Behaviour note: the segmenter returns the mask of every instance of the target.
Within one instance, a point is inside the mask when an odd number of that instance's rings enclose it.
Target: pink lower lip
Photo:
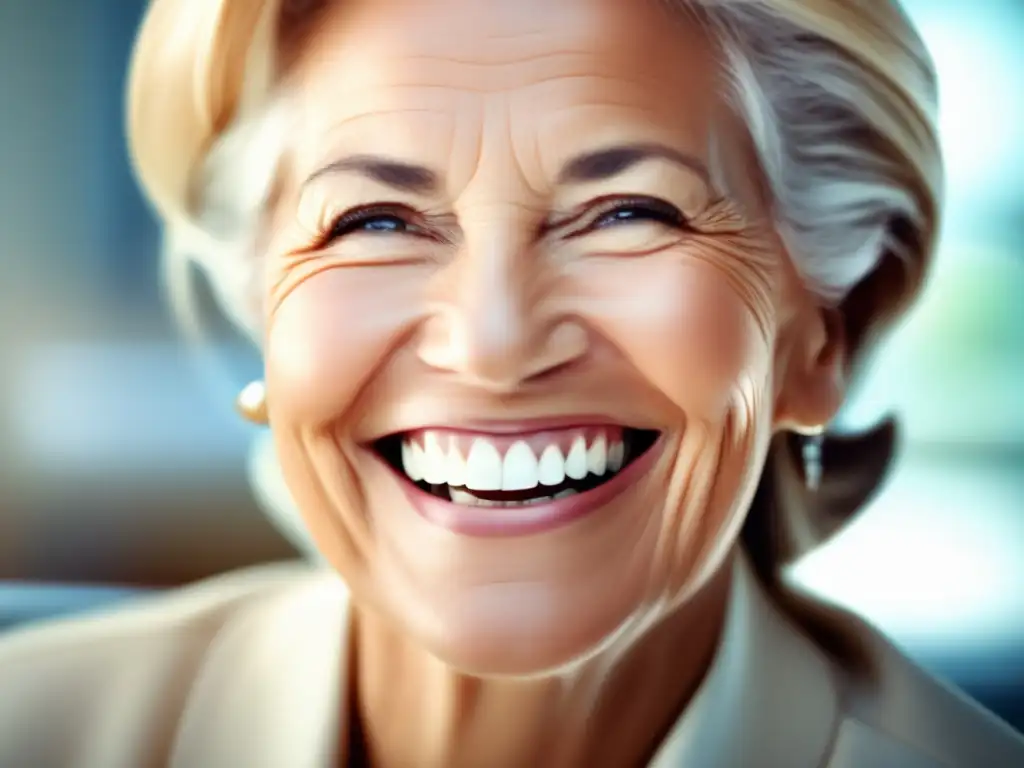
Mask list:
[[[458,534],[477,537],[523,536],[545,532],[569,524],[601,508],[625,490],[650,469],[660,452],[662,441],[660,437],[657,442],[640,457],[608,481],[589,491],[539,504],[515,507],[483,507],[454,504],[420,489],[404,476],[396,472],[402,488],[413,507],[421,516],[430,522]]]

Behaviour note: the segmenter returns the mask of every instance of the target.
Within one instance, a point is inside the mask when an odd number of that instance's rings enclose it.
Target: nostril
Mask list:
[[[569,372],[581,363],[580,358],[573,358],[557,364],[555,366],[544,368],[530,375],[521,382],[520,385],[539,384]]]

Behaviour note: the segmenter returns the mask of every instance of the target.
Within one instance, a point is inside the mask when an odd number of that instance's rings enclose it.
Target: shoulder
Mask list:
[[[167,751],[191,690],[218,638],[277,602],[293,602],[317,581],[317,572],[304,564],[281,564],[235,572],[153,597],[140,598],[113,612],[51,622],[0,635],[0,765],[54,765],[101,764],[110,766],[156,764]]]
[[[834,736],[830,768],[844,768],[867,765],[898,768],[935,767],[952,768],[978,768],[985,766],[1024,765],[1024,737],[951,685],[941,681],[910,660],[869,623],[840,609],[800,598],[796,613],[800,622],[829,657],[836,672],[840,694],[840,716]]]

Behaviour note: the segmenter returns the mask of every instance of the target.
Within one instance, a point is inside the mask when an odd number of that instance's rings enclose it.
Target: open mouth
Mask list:
[[[463,506],[492,507],[526,507],[585,493],[602,486],[651,449],[661,434],[656,431],[613,426],[596,426],[541,432],[525,435],[489,435],[440,429],[429,429],[393,435],[382,439],[375,444],[376,451],[393,469],[421,490],[439,499]]]

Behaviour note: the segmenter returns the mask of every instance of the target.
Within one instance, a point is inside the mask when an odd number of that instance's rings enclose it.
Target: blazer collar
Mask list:
[[[332,571],[302,565],[296,577],[285,579],[276,593],[263,593],[258,601],[244,608],[217,632],[193,685],[180,722],[170,762],[171,768],[223,768],[228,765],[251,768],[325,768],[335,765],[337,748],[346,738],[342,696],[346,689],[348,590]]]
[[[839,717],[838,687],[831,664],[817,647],[771,602],[753,573],[745,554],[740,550],[734,559],[734,576],[723,634],[711,667],[699,689],[659,751],[650,768],[676,768],[694,765],[710,768],[756,765],[768,768],[814,768],[823,765],[832,744]]]

